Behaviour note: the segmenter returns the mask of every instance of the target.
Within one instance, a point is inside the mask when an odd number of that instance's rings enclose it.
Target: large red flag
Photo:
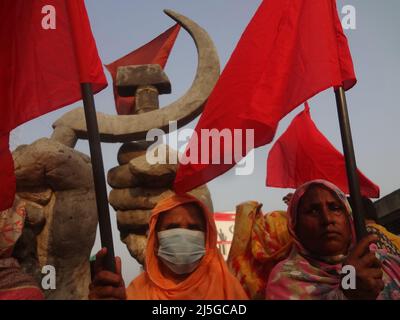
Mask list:
[[[107,86],[106,80],[90,26],[83,0],[70,1],[66,0],[2,0],[0,4],[0,106],[1,113],[0,124],[0,165],[1,175],[0,192],[2,196],[0,204],[0,210],[11,207],[14,195],[3,197],[15,188],[12,167],[10,163],[11,156],[8,147],[9,132],[20,124],[61,107],[68,105],[81,99],[81,83],[92,83],[94,93],[98,92]]]
[[[275,143],[269,153],[267,164],[267,186],[286,188],[296,188],[308,181],[318,179],[328,180],[336,185],[347,194],[349,193],[344,156],[338,151],[318,129],[311,118],[308,105],[306,104],[305,110],[296,116],[288,128]],[[372,198],[378,198],[380,191],[379,187],[366,177],[362,172],[358,170],[362,195]]]
[[[0,135],[0,211],[10,208],[12,206],[15,193],[16,189],[16,181],[14,173],[14,164],[12,156],[9,150],[9,134],[5,135]]]
[[[175,182],[175,190],[179,192],[186,191],[209,181],[233,167],[237,161],[219,164],[210,164],[218,153],[229,160],[242,151],[243,155],[249,151],[245,145],[235,145],[230,142],[213,149],[209,139],[201,139],[201,129],[216,129],[221,131],[225,129],[254,129],[254,146],[258,147],[272,141],[279,121],[292,110],[314,95],[327,88],[343,86],[346,90],[352,87],[356,82],[350,51],[337,12],[335,0],[264,0],[246,29],[232,55],[207,103],[195,131],[197,135],[191,139],[180,164]],[[209,159],[198,164],[186,162],[192,152],[200,154],[199,159]],[[208,155],[201,153],[204,145],[209,146],[211,151]],[[239,149],[235,150],[233,145]]]
[[[118,67],[123,66],[130,65],[153,64],[159,64],[163,69],[165,66],[180,30],[180,25],[176,24],[148,43],[117,60],[105,66],[111,74],[114,84],[113,88],[115,101],[116,105],[117,113],[121,115],[126,115],[131,114],[134,108],[135,97],[122,97],[118,95],[115,83]]]

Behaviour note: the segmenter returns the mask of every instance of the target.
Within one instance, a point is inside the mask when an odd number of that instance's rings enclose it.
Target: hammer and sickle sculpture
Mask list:
[[[215,46],[206,31],[188,18],[171,10],[163,11],[181,25],[192,37],[196,45],[198,56],[198,64],[196,76],[190,88],[181,98],[167,106],[160,109],[137,115],[117,116],[119,115],[108,115],[101,113],[97,113],[100,137],[101,141],[111,143],[137,141],[144,140],[148,131],[154,128],[158,128],[168,132],[169,128],[169,121],[177,121],[179,128],[189,123],[200,114],[205,103],[219,78],[220,72],[219,59]],[[83,108],[77,108],[67,113],[53,124],[54,132],[52,138],[70,147],[74,147],[76,143],[77,139],[87,139],[87,132]]]
[[[87,298],[90,276],[89,255],[94,243],[97,223],[97,216],[90,162],[88,157],[74,149],[78,139],[87,139],[87,131],[83,108],[77,108],[65,114],[53,124],[54,130],[51,139],[43,138],[29,145],[18,147],[13,153],[17,180],[18,196],[27,203],[27,214],[29,223],[22,239],[22,244],[16,253],[25,269],[31,273],[47,264],[53,265],[57,271],[57,289],[45,293],[48,299],[82,299]],[[179,23],[191,36],[196,44],[198,55],[197,74],[189,90],[178,100],[160,109],[156,106],[143,109],[136,114],[120,116],[97,113],[100,137],[102,142],[113,143],[124,143],[118,153],[119,166],[110,170],[108,174],[108,183],[113,189],[110,194],[110,203],[117,212],[117,221],[121,239],[127,246],[132,256],[143,264],[149,217],[151,210],[161,198],[173,192],[171,188],[175,175],[177,165],[171,164],[150,165],[146,160],[145,153],[149,144],[145,140],[148,131],[156,127],[168,133],[170,121],[177,121],[178,129],[195,119],[202,111],[204,105],[219,78],[220,71],[218,54],[214,45],[207,32],[187,17],[170,10],[165,10],[166,14]],[[143,97],[149,104],[155,96],[158,104],[158,94],[169,92],[151,84],[144,89]],[[206,185],[191,191],[212,209],[211,198]],[[133,90],[132,79],[121,79],[121,90],[126,89]],[[155,65],[136,66],[146,69],[158,69]],[[129,74],[135,66],[128,66],[126,70]],[[139,89],[136,85],[136,91],[127,94],[138,94]]]

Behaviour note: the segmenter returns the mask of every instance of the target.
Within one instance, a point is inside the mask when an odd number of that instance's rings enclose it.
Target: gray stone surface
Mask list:
[[[44,213],[43,206],[39,203],[38,203],[31,201],[27,201],[25,207],[27,216],[26,217],[25,224],[28,224],[34,230],[38,230],[39,232],[44,225],[46,221],[45,215]],[[19,194],[20,197],[23,198],[23,194]]]
[[[125,232],[136,231],[140,231],[148,227],[149,219],[151,214],[151,210],[128,210],[126,211],[117,211],[117,222],[119,230]]]
[[[127,164],[111,169],[108,176],[112,183],[113,190],[110,192],[109,201],[117,212],[117,221],[121,239],[127,246],[130,253],[139,263],[143,264],[147,239],[146,234],[151,211],[157,204],[160,200],[173,194],[172,185],[175,178],[177,168],[177,164],[169,162],[178,156],[177,152],[164,145],[159,145],[156,149],[152,151],[155,156],[159,156],[160,153],[166,155],[165,164],[148,164],[146,154],[140,153],[135,150],[136,153],[131,153],[132,157],[129,163],[129,172],[127,169]],[[206,185],[189,192],[198,198],[213,211],[211,197]],[[128,188],[129,181],[132,181],[134,185]]]
[[[167,106],[153,111],[141,114],[124,116],[112,115],[107,115],[103,113],[97,113],[97,118],[99,126],[100,137],[103,142],[125,142],[145,140],[147,132],[151,129],[156,128],[162,129],[167,133],[169,129],[168,125],[170,121],[178,121],[178,127],[182,127],[193,120],[200,114],[205,103],[213,89],[219,77],[219,59],[215,46],[206,31],[191,20],[184,16],[172,11],[165,11],[168,15],[182,25],[182,27],[188,31],[195,41],[198,53],[198,64],[196,76],[189,90],[181,98]],[[58,127],[65,127],[71,129],[75,134],[77,138],[83,139],[87,139],[87,131],[83,108],[78,108],[67,113],[53,124],[54,129],[58,131]],[[68,136],[65,138],[61,135],[57,135],[57,140],[69,146],[72,137]]]
[[[124,159],[123,163],[129,163],[112,168],[108,173],[108,182],[110,186],[120,189],[123,188],[136,187],[138,186],[150,188],[161,188],[166,187],[171,188],[175,177],[177,167],[176,162],[178,156],[177,152],[166,148],[167,147],[162,145],[157,147],[153,153],[156,157],[160,154],[159,150],[163,148],[163,154],[165,154],[165,164],[158,164],[160,163],[150,164],[147,160],[145,150],[137,150],[138,146],[132,147],[132,151],[127,150],[124,154]],[[170,160],[175,160],[175,163],[170,163]]]
[[[70,190],[68,191],[55,192],[54,197],[54,203],[47,211],[47,222],[42,232],[38,237],[38,249],[40,265],[54,265],[57,271],[57,289],[53,291],[48,292],[47,297],[50,299],[88,299],[88,289],[90,282],[90,271],[89,258],[95,239],[97,224],[97,215],[95,199],[95,195],[93,190]]]
[[[150,86],[144,86],[137,88],[135,95],[136,98],[135,103],[135,108],[134,113],[139,114],[140,114],[156,110],[159,108],[159,92],[156,87]]]
[[[167,76],[159,64],[146,64],[144,65],[132,65],[119,67],[117,71],[116,81],[117,91],[120,96],[125,97],[136,96],[136,90],[140,87],[151,86],[157,89],[158,94],[166,94],[171,93],[171,84]]]
[[[19,148],[13,153],[15,168],[15,174],[18,182],[17,187],[19,192],[25,192],[26,189],[49,188],[53,190],[67,190],[77,188],[88,188],[92,186],[92,172],[87,168],[91,166],[90,158],[86,155],[57,142],[43,137],[30,145]]]
[[[134,257],[140,264],[144,265],[145,259],[145,253],[147,242],[147,237],[144,235],[139,235],[132,233],[123,238],[122,240],[126,245],[132,257]]]
[[[60,125],[55,128],[51,137],[52,140],[59,141],[63,143],[63,144],[72,148],[74,148],[78,140],[78,138],[73,129],[69,128],[70,127]]]
[[[112,187],[127,188],[131,187],[135,187],[139,185],[139,178],[132,175],[130,169],[130,164],[126,164],[113,168],[108,172],[107,177],[108,184]]]
[[[87,299],[90,280],[89,256],[95,240],[97,225],[97,214],[90,159],[85,155],[55,141],[48,139],[40,139],[32,144],[18,148],[13,153],[17,183],[18,196],[26,202],[27,217],[22,237],[16,246],[15,253],[24,269],[35,276],[40,285],[41,275],[40,271],[43,266],[48,265],[54,266],[56,271],[56,290],[46,290],[45,294],[48,299]]]
[[[137,157],[145,153],[148,147],[154,143],[155,142],[143,141],[136,141],[138,142],[134,142],[124,143],[119,149],[117,157],[119,165],[128,164],[131,160],[132,159]]]
[[[20,196],[25,199],[35,202],[41,205],[45,205],[50,201],[52,194],[52,190],[48,188],[31,188],[29,192],[19,192]]]
[[[162,199],[171,195],[172,191],[165,189],[148,189],[137,187],[139,188],[114,189],[110,192],[109,201],[115,210],[145,209],[145,210],[154,208],[158,201]]]

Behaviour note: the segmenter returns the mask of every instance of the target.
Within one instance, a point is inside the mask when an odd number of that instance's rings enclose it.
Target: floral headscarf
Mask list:
[[[5,258],[11,256],[14,247],[17,241],[20,237],[22,233],[26,215],[25,208],[25,204],[16,198],[13,207],[9,209],[4,211],[0,211],[0,258]]]
[[[353,220],[350,206],[344,193],[334,185],[327,181],[323,180],[313,180],[299,187],[294,194],[289,206],[288,213],[288,229],[294,240],[294,245],[291,253],[288,258],[280,263],[272,270],[266,290],[266,299],[315,299],[319,300],[330,299],[346,299],[340,288],[341,272],[345,255],[336,257],[318,257],[314,256],[307,251],[299,240],[295,232],[299,204],[301,199],[311,186],[319,185],[331,191],[345,207],[347,212],[352,233],[351,243],[348,250],[356,243]],[[382,262],[384,274],[383,279],[385,286],[384,290],[379,295],[378,299],[400,299],[400,261],[398,258],[379,250],[375,247],[371,247],[378,259]]]

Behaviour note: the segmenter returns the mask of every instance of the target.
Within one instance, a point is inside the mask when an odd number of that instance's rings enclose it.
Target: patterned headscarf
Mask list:
[[[327,181],[323,180],[313,180],[299,187],[294,194],[288,209],[288,229],[294,240],[295,244],[289,257],[277,265],[271,272],[266,291],[266,299],[315,299],[319,300],[330,299],[346,299],[340,288],[342,263],[346,256],[332,257],[320,257],[313,255],[306,250],[296,235],[295,228],[298,216],[298,209],[301,199],[312,186],[319,185],[329,190],[333,193],[346,209],[352,233],[352,237],[349,251],[356,242],[351,208],[344,193],[334,185]],[[400,261],[399,259],[379,250],[375,247],[371,247],[378,259],[382,262],[384,274],[383,279],[385,287],[377,299],[400,299]]]
[[[13,207],[9,209],[4,211],[0,211],[0,258],[5,258],[11,256],[14,246],[17,241],[20,237],[22,233],[26,215],[25,208],[25,204],[16,198]]]

